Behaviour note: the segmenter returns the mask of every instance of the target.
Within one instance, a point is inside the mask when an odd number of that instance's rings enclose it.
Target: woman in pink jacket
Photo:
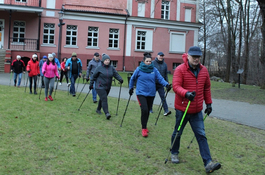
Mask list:
[[[52,94],[54,87],[55,77],[55,75],[58,80],[59,78],[58,72],[57,70],[57,66],[56,66],[54,58],[52,54],[48,54],[48,60],[44,63],[42,68],[42,72],[44,76],[45,92],[45,101],[48,101],[48,97],[51,101],[53,101]],[[49,92],[49,97],[48,94],[48,89],[50,89]]]

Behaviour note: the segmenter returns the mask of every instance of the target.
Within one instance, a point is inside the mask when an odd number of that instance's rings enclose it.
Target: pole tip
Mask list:
[[[167,163],[168,159],[165,159],[165,165]]]

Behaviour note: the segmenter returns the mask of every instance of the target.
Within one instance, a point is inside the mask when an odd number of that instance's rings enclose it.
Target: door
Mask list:
[[[4,20],[2,19],[0,19],[0,48],[1,50],[4,46]]]

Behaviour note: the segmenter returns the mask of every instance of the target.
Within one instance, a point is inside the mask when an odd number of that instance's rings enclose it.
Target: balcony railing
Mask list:
[[[4,0],[4,4],[12,5],[25,6],[37,7],[41,7],[41,0]],[[2,4],[1,2],[0,5]]]
[[[20,38],[10,37],[10,42],[9,49],[14,50],[22,50],[31,51],[35,51],[39,50],[39,43],[38,39],[32,39],[24,38]]]

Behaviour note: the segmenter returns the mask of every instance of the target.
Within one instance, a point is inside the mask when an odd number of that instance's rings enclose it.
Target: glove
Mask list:
[[[57,77],[58,81],[60,78],[58,75]]]
[[[123,82],[123,79],[121,79],[120,84],[124,83]]]
[[[133,93],[133,90],[135,89],[131,88],[129,91],[129,92],[130,97]]]
[[[193,101],[196,95],[195,91],[191,92],[188,91],[185,95],[185,97],[191,101]]]
[[[203,112],[206,113],[208,116],[212,111],[212,109],[211,104],[207,104],[206,107],[205,111]]]
[[[90,90],[93,89],[93,85],[90,85],[89,88]]]
[[[39,77],[40,77],[40,74],[36,75]]]
[[[30,69],[29,71],[26,72],[30,73]]]
[[[168,93],[171,89],[173,87],[171,86],[173,85],[170,84],[166,85],[166,89]]]
[[[86,82],[90,81],[89,80],[89,76],[87,79],[86,77]]]

